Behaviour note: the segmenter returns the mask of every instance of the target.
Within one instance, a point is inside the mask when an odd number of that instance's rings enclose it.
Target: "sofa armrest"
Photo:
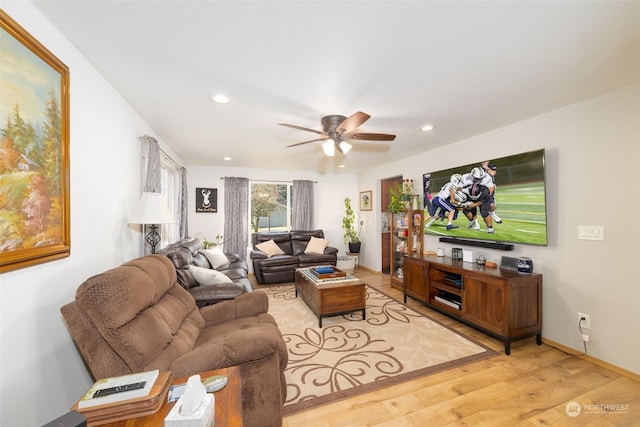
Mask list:
[[[338,254],[338,249],[334,247],[327,246],[324,251],[323,253],[326,255]]]
[[[259,314],[268,312],[268,297],[266,293],[262,291],[256,291],[243,294],[232,300],[227,301],[223,301],[214,305],[202,307],[200,311],[205,321],[205,326],[207,327],[212,325],[224,323],[228,321],[248,317],[255,316]]]
[[[212,370],[249,363],[253,363],[268,358],[277,353],[281,362],[287,362],[286,346],[283,341],[276,326],[267,324],[259,327],[239,330],[230,335],[217,337],[206,343],[197,347],[181,356],[172,362],[170,370],[177,376]]]
[[[267,254],[266,253],[262,251],[257,249],[253,249],[250,253],[250,258],[253,260],[259,260],[268,258]]]

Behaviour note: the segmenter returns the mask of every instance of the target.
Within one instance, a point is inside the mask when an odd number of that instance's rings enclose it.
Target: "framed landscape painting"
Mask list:
[[[2,10],[0,10],[0,141],[0,273],[70,256],[69,133],[69,70],[64,64]]]

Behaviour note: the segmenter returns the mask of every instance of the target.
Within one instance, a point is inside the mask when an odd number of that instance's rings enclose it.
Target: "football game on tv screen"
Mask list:
[[[423,176],[425,223],[425,234],[446,237],[547,246],[544,148],[539,150],[493,159],[482,159],[478,162],[444,170],[426,173]]]

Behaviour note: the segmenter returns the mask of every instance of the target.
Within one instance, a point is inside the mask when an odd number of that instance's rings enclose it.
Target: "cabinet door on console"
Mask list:
[[[426,303],[428,299],[427,274],[427,264],[416,260],[410,257],[405,257],[404,264],[404,279],[405,293]]]
[[[506,291],[506,287],[503,281],[499,279],[469,277],[467,276],[464,283],[465,288],[463,300],[464,304],[463,310],[466,318],[478,325],[496,333],[505,334],[508,330],[508,296]]]

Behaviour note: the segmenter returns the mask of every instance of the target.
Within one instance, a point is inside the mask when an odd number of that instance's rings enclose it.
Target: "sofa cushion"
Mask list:
[[[225,265],[229,264],[229,260],[222,251],[219,247],[214,247],[210,249],[206,249],[199,251],[207,258],[212,268],[217,269]]]
[[[317,238],[312,236],[310,239],[308,244],[304,252],[308,254],[311,253],[323,254],[325,249],[328,245],[329,241],[327,239]]]
[[[229,283],[233,283],[230,277],[218,271],[211,269],[194,266],[190,266],[189,270],[197,282],[201,285],[213,285]]]
[[[267,241],[256,245],[256,248],[263,252],[268,256],[266,257],[271,257],[275,255],[280,255],[284,254],[284,253],[280,247],[276,244],[274,240],[269,240]]]

